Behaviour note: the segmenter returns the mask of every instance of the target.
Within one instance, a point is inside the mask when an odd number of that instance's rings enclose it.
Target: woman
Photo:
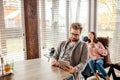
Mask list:
[[[106,80],[110,80],[103,66],[104,60],[103,62],[104,56],[107,56],[108,55],[107,51],[102,44],[98,41],[97,42],[96,35],[94,32],[90,32],[88,38],[89,38],[88,43],[88,50],[89,58],[88,63],[90,67],[91,71],[94,75],[95,77],[96,75],[97,80],[99,80],[98,76],[96,72],[96,70],[98,70]]]

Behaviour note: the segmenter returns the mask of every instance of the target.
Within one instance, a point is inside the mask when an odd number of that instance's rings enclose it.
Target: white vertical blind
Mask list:
[[[66,40],[66,26],[65,19],[66,21],[65,9],[66,11],[65,2],[67,1],[63,0],[39,0],[39,17],[40,15],[39,19],[40,29],[40,33],[39,33],[41,37],[40,36],[41,45],[41,49],[42,47],[41,52],[43,54],[47,52],[43,52],[47,50],[48,50],[53,47],[55,47],[55,49],[58,44],[59,43],[63,40]]]

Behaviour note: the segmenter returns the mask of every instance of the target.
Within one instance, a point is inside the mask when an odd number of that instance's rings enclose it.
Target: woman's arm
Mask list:
[[[108,54],[107,50],[106,50],[102,44],[103,43],[98,42],[97,44],[99,45],[96,47],[96,51],[103,56],[107,56]]]

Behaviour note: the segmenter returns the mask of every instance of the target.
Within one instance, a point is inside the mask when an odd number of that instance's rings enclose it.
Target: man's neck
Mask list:
[[[70,42],[75,42],[79,41],[79,39],[77,40],[70,40]]]

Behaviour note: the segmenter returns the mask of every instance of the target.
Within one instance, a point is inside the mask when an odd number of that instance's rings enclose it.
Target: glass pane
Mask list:
[[[22,4],[21,0],[3,0],[3,14],[4,18],[3,20],[4,26],[1,27],[1,34],[0,41],[2,42],[1,45],[2,53],[6,54],[6,58],[12,60],[16,61],[23,60],[24,60],[23,43],[23,25],[21,24],[23,24],[22,20],[23,22],[22,17],[22,7],[21,2]]]
[[[97,12],[98,10],[97,19],[98,17],[97,24],[97,35],[100,36],[105,36],[103,37],[109,36],[111,39],[113,37],[113,33],[115,28],[115,19],[116,13],[115,15],[116,10],[114,0],[106,1],[108,0],[98,0],[98,7]]]
[[[82,23],[83,27],[82,36],[84,36],[88,35],[88,0],[70,0],[71,4],[70,2],[70,23],[74,22],[78,22]]]
[[[97,32],[98,36],[104,36],[104,37],[108,36],[110,39],[110,50],[111,58],[113,62],[120,62],[120,53],[119,55],[120,49],[120,42],[119,44],[120,36],[120,32],[119,34],[120,29],[119,24],[120,26],[120,7],[119,3],[120,5],[120,0],[108,0],[110,1],[106,0],[98,0],[98,7],[97,11],[98,9],[97,20],[98,18],[97,23]]]

